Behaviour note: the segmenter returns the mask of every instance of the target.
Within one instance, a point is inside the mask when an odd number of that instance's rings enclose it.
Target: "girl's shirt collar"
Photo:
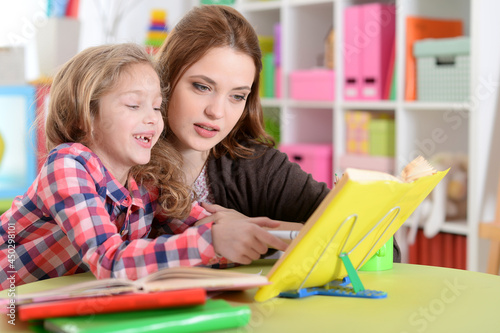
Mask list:
[[[144,209],[144,204],[139,186],[133,177],[128,177],[128,189],[119,182],[106,168],[99,158],[91,149],[80,143],[66,143],[60,145],[52,150],[49,154],[50,155],[56,154],[67,148],[77,156],[87,153],[87,157],[83,159],[87,159],[91,157],[97,161],[97,163],[84,163],[88,169],[88,171],[97,184],[101,184],[100,190],[105,190],[106,194],[99,191],[101,197],[109,197],[112,201],[121,206],[128,207],[132,205],[138,208]],[[147,192],[145,190],[141,192]]]
[[[128,207],[132,205],[137,206],[137,208],[144,208],[142,197],[138,185],[133,177],[129,177],[128,182],[128,189],[119,183],[113,175],[106,170],[106,174],[108,178],[106,195],[112,200],[118,204],[123,206]]]

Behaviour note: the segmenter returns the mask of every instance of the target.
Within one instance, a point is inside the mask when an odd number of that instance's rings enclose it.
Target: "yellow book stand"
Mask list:
[[[387,292],[370,290],[365,289],[358,275],[349,258],[350,253],[355,250],[358,245],[386,219],[391,219],[383,234],[385,234],[390,226],[395,220],[400,211],[400,207],[394,207],[377,223],[361,241],[356,244],[349,252],[345,252],[345,241],[339,256],[347,272],[348,276],[343,278],[342,282],[337,281],[333,281],[321,287],[303,288],[305,282],[316,266],[315,264],[311,270],[296,291],[281,292],[278,296],[289,298],[300,298],[315,295],[340,296],[349,297],[372,298],[387,298]],[[337,235],[338,231],[352,221],[349,236],[355,227],[357,219],[357,215],[351,215],[344,220],[335,234],[323,251],[320,257],[324,254],[330,244]],[[358,267],[361,267],[369,258],[367,254]],[[379,239],[368,252],[372,252],[373,248],[378,245]],[[348,287],[350,283],[352,286]]]
[[[404,182],[390,175],[370,173],[369,177],[360,177],[359,171],[347,169],[345,174],[337,185],[327,196],[309,219],[283,255],[275,264],[267,276],[271,284],[259,288],[255,296],[256,301],[264,301],[279,295],[285,297],[302,297],[310,295],[328,295],[379,298],[386,297],[386,293],[364,289],[356,271],[384,245],[446,174],[449,170],[437,172],[410,182]],[[346,287],[350,283],[352,287]]]

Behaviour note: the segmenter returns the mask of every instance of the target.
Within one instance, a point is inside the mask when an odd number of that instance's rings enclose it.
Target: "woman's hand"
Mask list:
[[[249,264],[254,260],[259,259],[261,255],[266,253],[269,247],[279,250],[285,251],[288,245],[287,243],[277,237],[270,234],[265,230],[274,229],[280,229],[297,230],[303,225],[299,223],[284,222],[273,220],[267,217],[249,217],[233,209],[225,208],[219,205],[214,205],[202,203],[202,207],[212,215],[205,217],[194,224],[199,225],[206,223],[213,222],[212,231],[212,240],[214,247],[216,253],[234,262],[242,264]]]
[[[256,217],[252,218],[245,215],[232,209],[225,208],[219,205],[205,203],[201,203],[201,206],[211,215],[196,222],[194,225],[199,225],[212,222],[213,221],[217,223],[238,222],[256,222],[258,221],[267,223],[267,226],[263,228],[271,228],[277,230],[293,230],[300,231],[304,224],[297,222],[287,222],[275,220],[271,219],[267,217]]]
[[[222,207],[222,206],[214,204],[201,203],[201,206],[208,212],[212,215],[199,220],[194,225],[199,225],[212,222],[212,221],[218,224],[224,223],[245,222],[256,222],[265,223],[267,228],[275,228],[280,226],[280,222],[271,219],[267,217],[249,217],[235,210]]]
[[[232,209],[228,209],[221,206],[202,203],[202,207],[212,215],[198,221],[195,225],[214,222],[212,229],[212,235],[214,248],[216,253],[234,262],[242,264],[249,264],[254,260],[259,259],[261,255],[266,253],[269,247],[284,251],[288,244],[282,240],[268,233],[265,228],[279,228],[282,222],[273,220],[267,217],[248,217]]]
[[[266,231],[263,227],[270,227],[276,224],[274,220],[264,221],[256,218],[246,222],[240,221],[214,223],[212,227],[212,239],[215,252],[220,255],[234,262],[242,264],[249,264],[254,260],[260,259],[261,255],[266,253],[270,247],[283,251],[287,249],[287,243]]]

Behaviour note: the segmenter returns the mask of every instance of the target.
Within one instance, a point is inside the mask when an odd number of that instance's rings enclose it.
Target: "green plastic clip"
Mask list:
[[[355,293],[365,290],[365,289],[361,281],[348,256],[346,253],[342,253],[341,252],[340,257],[347,271],[347,273],[351,281],[351,284],[353,288]]]

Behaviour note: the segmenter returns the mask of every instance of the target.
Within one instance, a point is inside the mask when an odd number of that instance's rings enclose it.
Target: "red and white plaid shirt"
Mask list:
[[[156,202],[157,194],[148,192],[143,186],[139,187],[133,178],[128,179],[128,191],[110,174],[96,155],[86,147],[77,143],[61,144],[52,151],[35,181],[24,195],[15,198],[11,208],[0,217],[0,264],[0,290],[8,288],[10,277],[15,276],[17,286],[38,280],[72,274],[91,270],[97,278],[118,277],[136,279],[165,267],[225,264],[216,255],[212,244],[211,223],[193,227],[196,221],[210,214],[195,202],[189,218],[184,221],[169,219],[160,212]],[[172,231],[153,239],[147,238],[154,220],[162,229]]]

